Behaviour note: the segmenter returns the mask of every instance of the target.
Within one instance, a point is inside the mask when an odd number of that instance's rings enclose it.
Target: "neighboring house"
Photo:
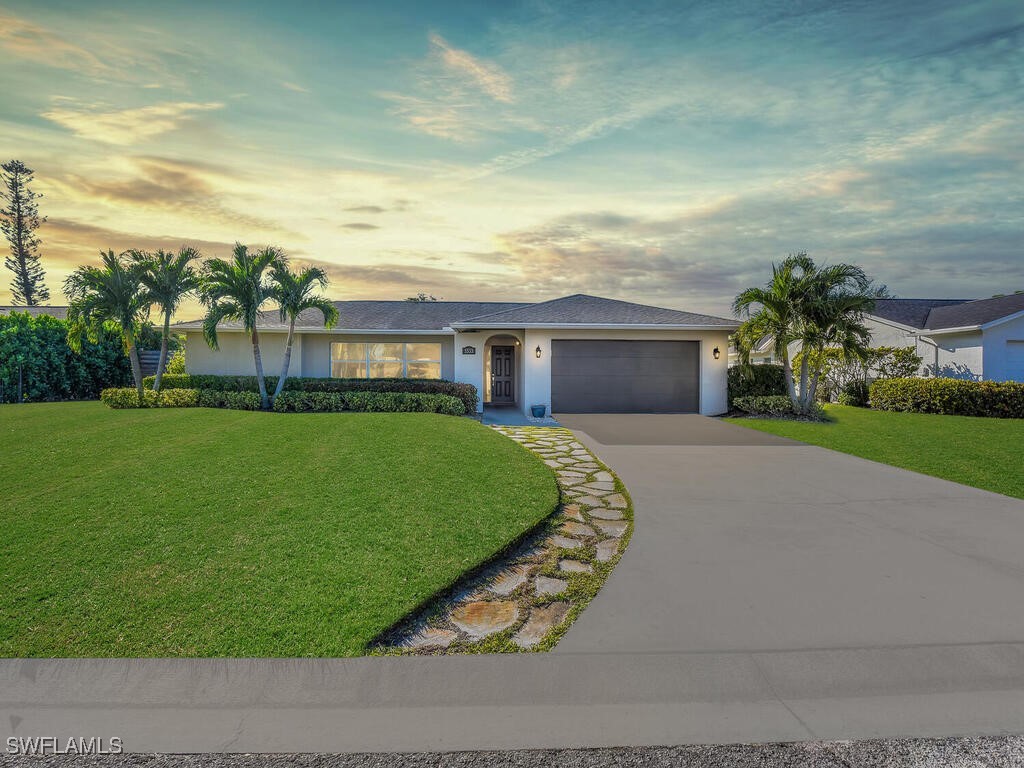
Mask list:
[[[27,313],[34,317],[45,315],[52,316],[59,320],[65,320],[67,316],[68,306],[28,306],[6,305],[0,305],[0,316],[5,316],[15,312],[22,313]]]
[[[289,374],[298,376],[442,378],[476,385],[481,396],[478,411],[486,404],[510,406],[528,413],[532,405],[544,405],[549,412],[696,412],[715,415],[727,411],[727,338],[739,323],[728,319],[578,294],[541,303],[471,302],[336,301],[340,319],[336,329],[324,329],[319,311],[309,311],[299,316]],[[202,337],[200,321],[177,323],[174,330],[187,333],[187,370],[194,374],[253,374],[252,344],[237,322],[219,327],[219,351],[209,349]],[[267,311],[258,325],[265,372],[274,376],[280,369],[287,328],[276,311]]]
[[[914,347],[922,359],[921,375],[975,380],[1024,381],[1024,293],[987,299],[876,299],[875,308],[865,319],[871,333],[871,347]],[[751,355],[751,362],[782,362],[771,358],[772,339],[760,342]],[[738,364],[739,358],[735,349],[730,349],[730,365]],[[789,351],[792,357],[800,348],[794,344]]]

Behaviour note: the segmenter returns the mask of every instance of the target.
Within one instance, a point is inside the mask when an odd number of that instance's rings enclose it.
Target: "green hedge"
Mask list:
[[[794,411],[791,399],[786,395],[764,395],[762,396],[743,396],[735,398],[734,405],[737,409],[752,415],[775,416],[792,415]]]
[[[741,397],[787,395],[784,373],[782,365],[764,364],[756,364],[748,366],[735,366],[728,369],[728,407],[733,407],[735,399]]]
[[[297,377],[288,377],[283,391],[340,393],[345,392],[375,392],[436,394],[456,397],[462,402],[467,413],[476,412],[478,394],[476,387],[470,384],[433,379],[360,379]],[[175,375],[165,374],[160,389],[185,388],[208,390],[245,392],[258,392],[256,376],[226,376],[193,374]],[[264,377],[268,393],[276,389],[277,377]],[[154,377],[146,377],[143,385],[151,389]]]
[[[837,398],[837,402],[842,405],[861,407],[868,407],[870,398],[868,383],[862,380],[854,380],[846,383],[841,389]]]
[[[453,396],[441,394],[386,392],[316,392],[284,391],[274,399],[274,410],[280,412],[325,412],[344,411],[383,412],[427,412],[451,415],[465,415],[465,406],[461,400]]]
[[[73,352],[67,344],[67,323],[48,315],[34,317],[21,312],[0,316],[0,402],[17,402],[19,367],[21,372],[23,400],[35,402],[62,400],[97,399],[102,389],[130,385],[132,380],[129,361],[124,353],[120,337],[115,327],[105,329],[96,343],[84,340],[80,355]]]
[[[875,381],[870,388],[870,405],[878,410],[1003,418],[1024,418],[1024,384],[1012,382],[972,381],[943,378],[898,378]]]
[[[284,391],[274,400],[274,410],[280,412],[324,412],[347,411],[376,412],[426,412],[460,416],[466,414],[462,400],[449,395],[420,393],[368,392],[316,392]],[[254,392],[238,392],[190,389],[169,389],[158,392],[144,389],[142,406],[135,388],[108,388],[101,392],[101,401],[112,408],[121,409],[167,407],[202,407],[257,411],[261,406],[259,395]]]

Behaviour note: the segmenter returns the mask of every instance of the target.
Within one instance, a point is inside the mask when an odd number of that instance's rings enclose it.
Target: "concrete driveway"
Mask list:
[[[682,652],[889,648],[959,645],[982,649],[988,644],[1024,642],[1024,502],[694,415],[563,415],[557,417],[617,472],[633,495],[636,531],[625,555],[597,597],[555,652]]]

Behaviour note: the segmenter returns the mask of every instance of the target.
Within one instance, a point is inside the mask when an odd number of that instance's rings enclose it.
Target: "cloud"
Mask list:
[[[354,222],[341,225],[342,228],[350,230],[365,231],[376,230],[380,228],[379,226],[363,222]]]
[[[124,146],[137,144],[182,127],[195,113],[222,109],[224,105],[219,102],[166,102],[143,107],[103,111],[101,105],[84,103],[71,99],[59,97],[52,108],[45,112],[41,116],[70,130],[80,137],[105,143]]]
[[[343,210],[350,212],[376,214],[384,213],[387,209],[376,205],[362,205],[347,208]]]
[[[439,56],[445,68],[456,76],[460,76],[477,87],[496,101],[508,103],[513,102],[512,89],[514,80],[496,64],[473,56],[467,51],[453,47],[438,34],[432,33],[429,38],[435,55]]]
[[[0,47],[17,57],[59,68],[86,72],[95,75],[111,75],[111,68],[90,51],[66,40],[52,31],[26,20],[7,14],[0,13]]]
[[[293,82],[287,81],[282,81],[281,83],[282,87],[295,92],[304,93],[310,93],[309,89]]]
[[[101,201],[119,208],[126,206],[184,214],[191,218],[222,224],[255,228],[265,232],[282,231],[276,223],[234,210],[225,205],[221,187],[225,180],[236,180],[237,174],[220,165],[197,161],[174,159],[156,156],[138,156],[129,160],[133,173],[129,175],[81,175],[69,173],[51,181],[65,197],[88,201]]]

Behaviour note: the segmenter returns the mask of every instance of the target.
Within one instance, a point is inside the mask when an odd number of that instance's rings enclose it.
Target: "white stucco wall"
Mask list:
[[[559,339],[659,340],[700,341],[700,412],[705,415],[715,415],[727,412],[728,331],[687,332],[683,331],[641,331],[528,329],[523,344],[525,351],[522,357],[524,364],[524,399],[520,404],[525,412],[533,404],[544,404],[550,412],[551,402],[551,340]],[[720,351],[720,358],[715,360],[711,351],[717,346]],[[537,346],[541,347],[541,358],[536,358],[534,352]]]
[[[940,377],[970,380],[982,380],[985,376],[982,331],[923,336],[920,349],[927,374]]]
[[[255,365],[251,340],[244,332],[222,332],[218,333],[219,349],[215,351],[209,347],[200,332],[187,332],[186,337],[186,369],[190,374],[255,375]],[[265,376],[276,376],[280,374],[287,333],[260,332],[260,347]],[[289,371],[296,372],[302,368],[302,343],[295,343],[293,348]]]
[[[985,379],[997,381],[1017,381],[1024,382],[1024,316],[985,328],[983,332],[983,347]]]

